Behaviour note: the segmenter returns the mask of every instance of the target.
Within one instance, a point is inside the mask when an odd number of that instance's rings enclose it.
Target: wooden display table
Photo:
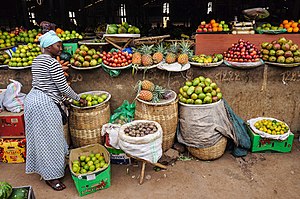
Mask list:
[[[243,39],[250,42],[254,44],[260,49],[260,46],[262,42],[270,42],[274,40],[278,40],[279,38],[284,37],[288,39],[290,39],[296,44],[300,45],[300,34],[295,34],[289,33],[291,34],[279,34],[275,35],[267,34],[241,34],[237,35],[231,34],[197,34],[195,37],[196,40],[195,51],[196,54],[205,54],[222,53],[228,49],[232,44],[237,42],[239,39]]]

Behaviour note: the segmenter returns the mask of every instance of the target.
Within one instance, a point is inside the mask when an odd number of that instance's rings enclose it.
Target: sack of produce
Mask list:
[[[254,133],[255,133],[261,136],[262,138],[266,138],[278,140],[286,140],[289,136],[291,132],[289,127],[286,123],[274,118],[266,117],[257,117],[259,118],[254,118],[247,121]]]
[[[119,134],[119,147],[126,153],[132,156],[140,158],[148,161],[152,163],[156,163],[161,158],[162,154],[162,138],[163,132],[160,124],[154,121],[142,120],[138,120],[125,124],[121,128]]]

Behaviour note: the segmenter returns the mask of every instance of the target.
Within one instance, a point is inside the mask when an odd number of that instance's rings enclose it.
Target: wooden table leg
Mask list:
[[[143,161],[142,164],[141,172],[139,184],[141,185],[142,184],[144,179],[145,171],[146,162]]]

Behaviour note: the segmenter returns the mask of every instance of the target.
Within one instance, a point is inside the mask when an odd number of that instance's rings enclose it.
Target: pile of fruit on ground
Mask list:
[[[83,155],[77,158],[79,159],[72,162],[72,171],[76,174],[82,174],[91,173],[91,172],[106,168],[108,165],[106,161],[105,160],[104,156],[98,153],[96,154],[95,154],[92,153],[87,156]]]
[[[294,44],[292,40],[289,40],[283,37],[281,38],[280,38],[276,41],[272,41],[271,43],[267,42],[262,43],[261,46],[262,47],[261,51],[263,55],[262,58],[264,61],[275,62],[285,64],[300,63],[300,52],[297,44]]]
[[[179,89],[179,93],[178,95],[180,102],[187,104],[199,104],[197,105],[204,104],[208,104],[219,101],[222,97],[221,89],[217,86],[217,84],[213,82],[210,78],[206,78],[202,76],[200,76],[194,79],[195,80],[185,82],[185,85]]]

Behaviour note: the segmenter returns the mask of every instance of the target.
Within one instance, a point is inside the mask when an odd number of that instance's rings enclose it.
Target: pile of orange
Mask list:
[[[298,22],[296,22],[292,20],[288,21],[289,20],[283,20],[283,21],[280,25],[280,27],[285,27],[283,28],[287,29],[287,32],[299,32]]]

